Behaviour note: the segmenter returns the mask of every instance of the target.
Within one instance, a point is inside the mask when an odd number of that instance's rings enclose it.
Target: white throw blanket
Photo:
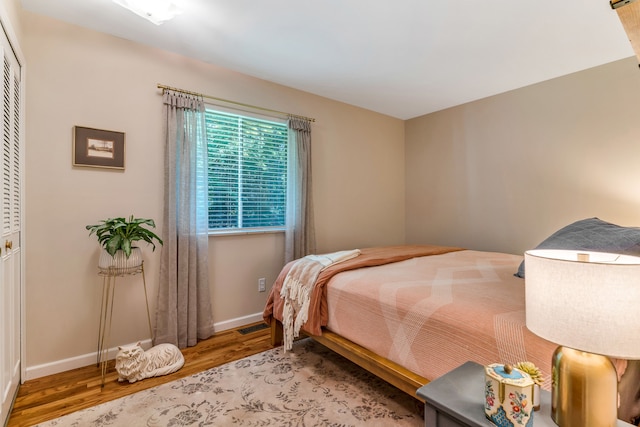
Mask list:
[[[307,322],[311,294],[319,274],[329,266],[354,258],[362,252],[357,249],[318,255],[309,255],[297,260],[286,275],[280,294],[284,300],[283,311],[283,324],[284,351],[291,350],[294,338],[298,338],[301,327]]]

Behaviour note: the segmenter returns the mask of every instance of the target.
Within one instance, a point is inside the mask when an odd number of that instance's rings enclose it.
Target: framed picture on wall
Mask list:
[[[73,166],[90,167],[117,169],[124,170],[125,148],[125,133],[91,128],[86,127],[74,126],[73,131],[73,147],[72,152],[73,158],[72,162]]]

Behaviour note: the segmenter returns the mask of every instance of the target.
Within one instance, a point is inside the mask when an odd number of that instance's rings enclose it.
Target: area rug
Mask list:
[[[341,426],[423,426],[421,407],[418,401],[374,376],[335,353],[307,338],[296,342],[292,351],[284,352],[281,347],[271,350],[90,408],[85,409],[38,425],[40,426],[231,426]]]

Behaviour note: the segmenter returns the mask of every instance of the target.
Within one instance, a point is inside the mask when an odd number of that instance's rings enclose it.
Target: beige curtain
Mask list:
[[[195,345],[199,339],[205,339],[213,335],[213,321],[209,289],[208,270],[207,165],[207,145],[205,131],[204,104],[202,98],[166,90],[163,96],[164,103],[165,153],[163,245],[161,258],[159,290],[157,301],[155,343],[171,343],[181,348]]]
[[[288,126],[290,130],[289,179],[285,241],[285,261],[287,262],[315,253],[316,249],[313,211],[312,190],[311,153],[311,121],[301,118],[293,117],[288,120]]]

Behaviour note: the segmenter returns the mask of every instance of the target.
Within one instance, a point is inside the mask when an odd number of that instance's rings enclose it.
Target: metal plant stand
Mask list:
[[[111,329],[116,278],[121,277],[141,274],[144,289],[147,315],[150,336],[153,341],[153,332],[152,330],[143,261],[140,259],[140,264],[133,267],[126,267],[110,266],[106,268],[99,267],[98,275],[103,277],[102,286],[102,298],[98,339],[97,365],[101,367],[101,386],[103,387],[105,383],[105,376],[107,368],[109,344]]]

